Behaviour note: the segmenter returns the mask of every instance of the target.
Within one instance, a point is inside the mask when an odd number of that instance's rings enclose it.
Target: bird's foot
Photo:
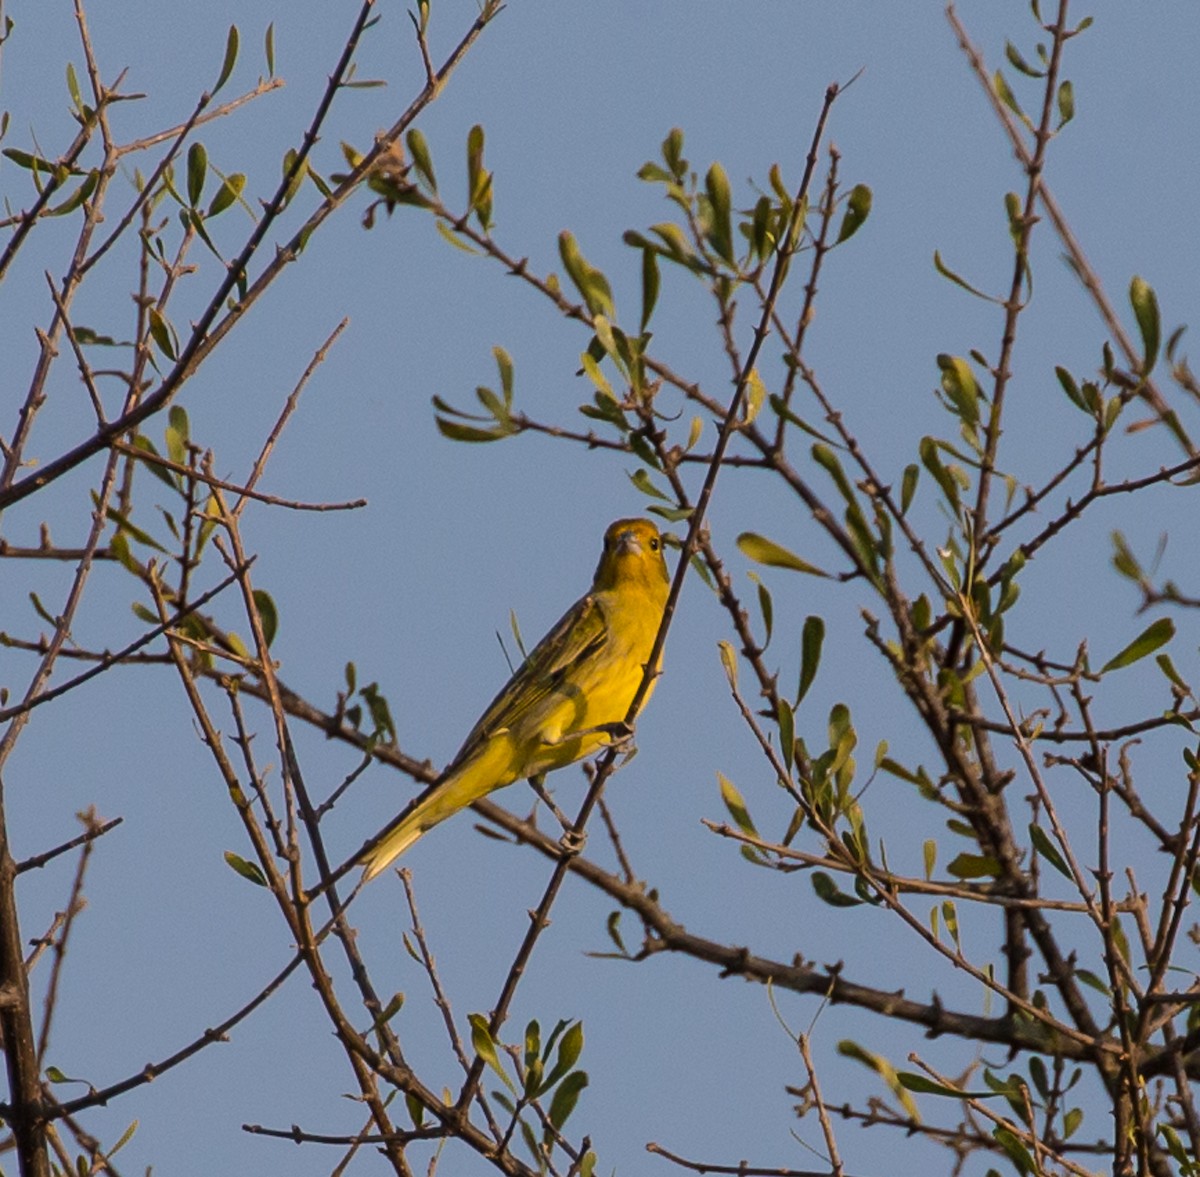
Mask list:
[[[559,844],[566,856],[574,857],[581,854],[586,845],[587,837],[585,830],[567,829],[559,840]]]
[[[612,723],[599,725],[593,730],[608,735],[610,739],[610,745],[622,751],[627,751],[632,747],[635,737],[635,727],[623,721],[619,721]]]
[[[555,803],[545,787],[546,773],[541,773],[527,779],[529,784],[537,796],[547,807],[564,829],[570,828],[570,820]]]

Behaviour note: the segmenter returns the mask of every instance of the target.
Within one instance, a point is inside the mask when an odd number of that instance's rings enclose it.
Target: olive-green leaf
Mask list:
[[[436,178],[428,145],[422,133],[417,128],[411,128],[406,135],[406,143],[414,165],[419,177],[424,181],[432,192],[437,192]]]
[[[149,471],[169,487],[176,488],[175,476],[153,460],[148,460],[143,463]],[[159,456],[158,451],[150,440],[145,435],[139,434],[132,439],[132,446],[148,454],[153,458]]]
[[[1152,287],[1139,276],[1134,276],[1131,282],[1129,295],[1141,335],[1143,346],[1143,361],[1141,367],[1141,374],[1148,375],[1156,364],[1160,343],[1160,321],[1159,310],[1155,293]]]
[[[565,1122],[576,1106],[580,1093],[588,1084],[587,1072],[576,1071],[566,1077],[555,1092],[548,1115],[551,1123],[555,1129],[561,1130]]]
[[[156,307],[150,306],[148,310],[150,335],[164,355],[173,362],[176,358],[176,352],[171,326]]]
[[[900,506],[902,515],[906,514],[911,504],[917,488],[919,477],[919,468],[915,463],[911,463],[906,466],[902,476],[901,489],[901,499]]]
[[[664,501],[669,501],[665,493],[655,486],[648,472],[643,468],[639,468],[629,476],[634,485],[647,496]]]
[[[714,162],[706,175],[706,192],[710,208],[711,222],[708,226],[707,239],[719,257],[731,265],[735,262],[732,239],[731,214],[731,192],[728,177],[720,164]]]
[[[1030,838],[1038,853],[1066,878],[1072,879],[1071,872],[1061,854],[1044,829],[1035,823],[1031,823],[1029,827]]]
[[[961,853],[947,866],[947,871],[956,878],[969,879],[999,876],[1001,869],[999,862],[992,856]]]
[[[231,75],[236,63],[239,47],[239,34],[236,25],[231,25],[228,33],[225,54],[220,74],[212,92],[214,94],[222,88]]]
[[[206,213],[207,217],[214,217],[234,204],[240,197],[246,182],[246,176],[241,173],[233,173],[225,178],[221,186],[213,198]]]
[[[517,1094],[511,1080],[500,1063],[495,1043],[490,1031],[487,1019],[481,1014],[473,1013],[468,1016],[471,1029],[472,1046],[478,1056],[497,1074],[512,1093]]]
[[[436,426],[441,434],[451,440],[476,443],[496,441],[508,436],[511,431],[502,429],[482,429],[450,421],[442,417],[436,417]]]
[[[642,309],[640,323],[640,331],[645,332],[657,302],[660,285],[660,273],[655,250],[647,246],[642,248]]]
[[[738,675],[736,654],[731,643],[724,639],[720,639],[718,645],[720,658],[732,691],[736,691]]]
[[[583,1022],[577,1021],[568,1025],[562,1034],[554,1067],[539,1085],[536,1094],[539,1096],[550,1090],[566,1076],[580,1056],[584,1042]],[[546,1044],[545,1053],[548,1056],[564,1024],[560,1022]]]
[[[970,1091],[958,1089],[937,1082],[919,1074],[901,1071],[897,1073],[897,1080],[906,1090],[914,1092],[960,1099],[971,1098],[980,1099],[1000,1097],[1003,1093],[988,1091]]]
[[[272,644],[278,628],[278,616],[275,604],[269,593],[262,589],[254,589],[252,595],[255,605],[258,610],[262,625],[265,642],[268,647]]]
[[[822,871],[816,871],[811,875],[811,880],[814,891],[821,900],[831,906],[838,907],[853,907],[862,905],[862,901],[847,894],[839,889],[830,875]]]
[[[1059,123],[1056,129],[1060,130],[1074,117],[1075,107],[1072,82],[1065,80],[1059,86],[1056,97],[1059,114]]]
[[[845,1057],[858,1061],[878,1074],[901,1102],[909,1116],[916,1122],[920,1123],[920,1116],[915,1103],[900,1081],[899,1076],[892,1064],[884,1057],[868,1050],[851,1040],[841,1040],[837,1046],[838,1053]]]
[[[1172,639],[1175,633],[1174,621],[1168,616],[1157,620],[1150,625],[1135,639],[1109,660],[1101,669],[1101,674],[1127,666],[1156,651]]]
[[[198,205],[202,192],[207,170],[207,154],[204,145],[199,142],[195,142],[190,147],[187,158],[187,183],[189,204],[194,207]]]
[[[231,851],[225,851],[224,858],[227,864],[237,873],[251,882],[264,887],[268,886],[267,881],[261,869],[258,865],[243,858]]]
[[[851,191],[847,200],[846,210],[839,231],[836,244],[840,244],[855,234],[870,214],[872,202],[872,190],[864,184],[857,184]]]
[[[727,810],[740,830],[754,837],[758,837],[758,832],[748,812],[743,796],[733,783],[721,773],[717,773],[722,798]]]
[[[765,565],[779,567],[826,578],[829,574],[767,538],[752,532],[743,532],[737,538],[737,547],[750,559]]]
[[[805,696],[815,679],[819,665],[825,630],[825,625],[822,617],[818,615],[810,615],[805,620],[802,631],[801,652],[801,665],[799,685],[796,701],[797,707]]]
[[[979,419],[979,403],[981,391],[969,364],[962,357],[945,354],[938,354],[937,363],[941,373],[941,387],[966,425],[975,426]]]

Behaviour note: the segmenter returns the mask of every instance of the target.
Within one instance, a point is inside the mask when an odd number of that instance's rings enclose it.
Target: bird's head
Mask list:
[[[664,601],[669,587],[669,576],[664,557],[662,536],[654,523],[646,519],[636,518],[619,520],[610,525],[605,534],[603,551],[596,571],[593,588],[599,591],[616,588],[641,588]]]

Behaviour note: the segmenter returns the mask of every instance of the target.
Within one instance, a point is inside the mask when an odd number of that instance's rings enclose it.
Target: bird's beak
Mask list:
[[[617,538],[617,552],[622,555],[631,553],[640,554],[642,549],[640,541],[634,531],[630,530],[620,532]]]

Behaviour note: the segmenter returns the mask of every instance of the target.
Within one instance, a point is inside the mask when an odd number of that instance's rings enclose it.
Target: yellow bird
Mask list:
[[[375,877],[427,830],[498,788],[571,764],[611,743],[640,685],[661,622],[670,585],[661,536],[656,525],[647,519],[622,519],[607,528],[603,550],[590,592],[575,603],[534,649],[482,715],[441,777],[405,809],[363,856],[364,880]]]

